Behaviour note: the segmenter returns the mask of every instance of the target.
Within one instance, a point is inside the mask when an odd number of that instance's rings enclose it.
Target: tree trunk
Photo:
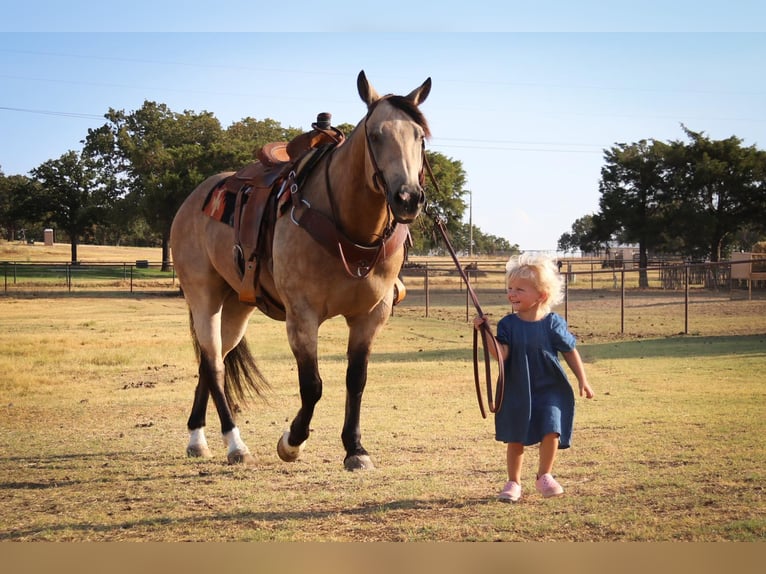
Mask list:
[[[163,233],[162,242],[162,262],[161,271],[165,272],[170,271],[170,256],[169,241],[167,233]]]
[[[71,252],[71,263],[76,264],[78,260],[77,257],[77,249],[78,245],[77,238],[76,234],[70,232]]]
[[[639,288],[648,288],[649,286],[647,271],[648,263],[648,256],[645,242],[640,240],[639,245]]]

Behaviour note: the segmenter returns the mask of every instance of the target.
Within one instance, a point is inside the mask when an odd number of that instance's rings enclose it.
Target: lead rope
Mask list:
[[[483,418],[487,417],[482,394],[479,372],[478,347],[478,335],[481,335],[484,359],[486,391],[489,411],[493,413],[499,412],[501,408],[505,383],[504,365],[500,345],[492,333],[474,290],[449,240],[443,217],[431,215],[436,227],[439,231],[462,279],[465,283],[467,290],[479,317],[482,321],[478,330],[473,328],[473,349],[474,379],[480,411]],[[498,374],[494,394],[492,388],[491,356],[489,350],[490,343],[494,346],[498,367]],[[434,187],[438,192],[438,186],[424,151],[424,164]]]

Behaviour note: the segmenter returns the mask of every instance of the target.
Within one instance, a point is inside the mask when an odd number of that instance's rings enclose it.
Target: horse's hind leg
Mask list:
[[[205,456],[209,452],[204,434],[205,421],[208,398],[212,398],[220,419],[223,438],[228,450],[227,454],[229,462],[251,462],[252,458],[246,445],[241,439],[226,392],[226,373],[224,357],[239,345],[243,337],[252,308],[239,303],[235,294],[232,290],[225,298],[222,304],[197,305],[192,311],[193,327],[199,354],[199,380],[195,394],[194,404],[188,423],[190,434],[190,441],[186,452],[192,456]]]
[[[264,381],[248,349],[244,337],[249,319],[255,308],[241,303],[236,292],[232,291],[224,302],[221,316],[222,320],[220,331],[221,335],[222,355],[225,359],[223,380],[216,378],[216,386],[211,388],[211,395],[218,411],[224,441],[228,450],[227,455],[229,463],[250,463],[255,462],[247,446],[242,439],[233,417],[231,401],[239,399],[243,402],[247,401],[246,393],[248,389],[260,393],[258,384]],[[237,363],[236,367],[231,363]]]
[[[209,394],[207,383],[200,377],[195,390],[195,396],[191,414],[187,423],[190,434],[190,438],[186,451],[188,457],[195,457],[208,458],[212,457],[207,441],[204,430],[206,423],[206,413]]]

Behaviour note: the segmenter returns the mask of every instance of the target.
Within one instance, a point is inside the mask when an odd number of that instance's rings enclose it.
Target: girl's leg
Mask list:
[[[541,442],[539,450],[539,463],[537,476],[540,477],[546,474],[551,473],[558,449],[559,437],[558,433],[551,433],[544,436]]]
[[[507,443],[507,461],[508,481],[499,495],[500,502],[515,502],[519,500],[521,495],[520,475],[523,461],[524,447],[522,443]]]
[[[510,481],[521,482],[521,474],[524,451],[524,445],[521,443],[507,443],[507,463],[508,477]]]
[[[546,498],[560,496],[564,491],[560,484],[554,478],[551,473],[557,452],[559,435],[556,433],[551,433],[544,436],[540,445],[540,455],[537,479],[535,485],[537,490]]]

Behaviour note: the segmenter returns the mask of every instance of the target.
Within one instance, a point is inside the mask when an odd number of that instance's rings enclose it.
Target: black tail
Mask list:
[[[264,392],[270,388],[268,382],[260,371],[244,336],[235,348],[230,351],[224,359],[225,374],[224,393],[227,401],[233,409],[235,405],[246,406],[255,394],[265,400]],[[194,329],[193,320],[190,311],[190,330],[196,357],[199,365],[201,358],[201,349]]]
[[[264,391],[270,388],[268,382],[260,371],[246,341],[244,336],[235,348],[230,351],[224,359],[225,371],[225,392],[226,398],[230,405],[234,405],[236,401],[244,406],[249,402],[254,393],[265,400]]]

